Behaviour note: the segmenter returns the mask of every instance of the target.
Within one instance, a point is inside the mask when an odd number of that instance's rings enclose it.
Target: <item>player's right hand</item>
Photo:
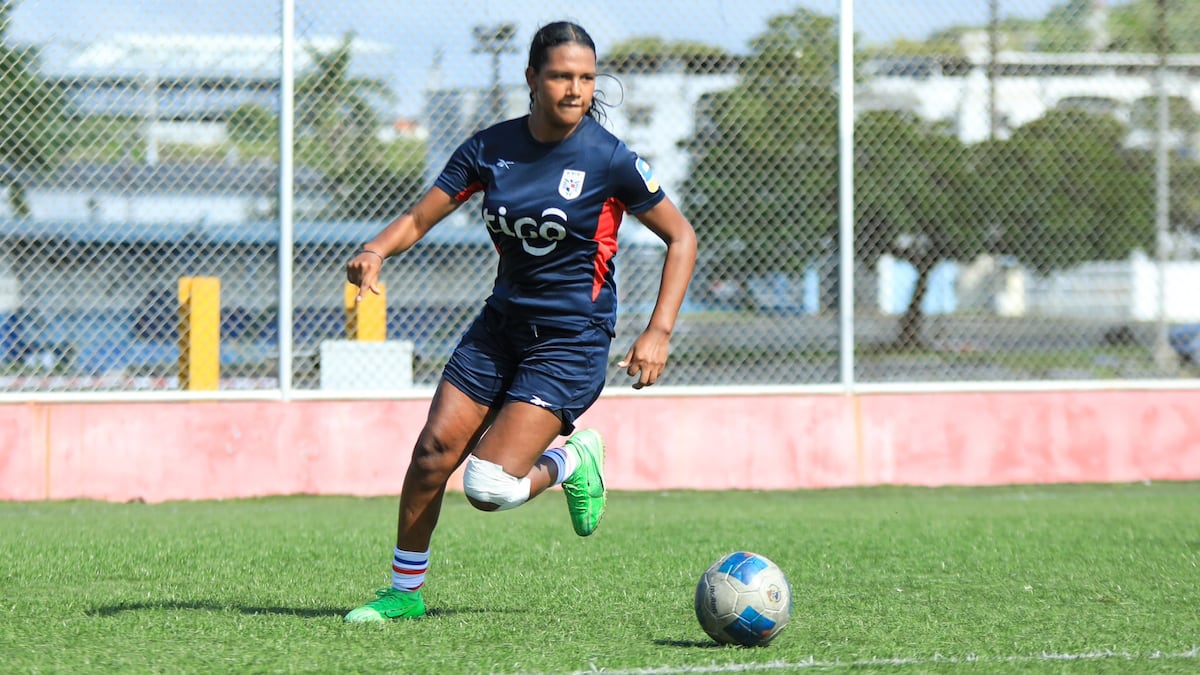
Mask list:
[[[365,290],[369,290],[376,295],[380,295],[381,291],[378,285],[379,277],[382,265],[382,258],[377,254],[367,251],[360,251],[347,263],[347,280],[358,287],[358,292],[355,299],[357,303],[362,300]]]

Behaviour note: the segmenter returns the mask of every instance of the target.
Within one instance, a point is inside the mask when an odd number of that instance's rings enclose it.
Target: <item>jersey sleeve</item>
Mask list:
[[[484,186],[480,172],[478,159],[481,154],[481,141],[477,133],[459,146],[450,157],[441,173],[433,184],[453,197],[458,202],[464,202]]]
[[[623,144],[620,144],[613,156],[611,170],[614,186],[614,196],[622,202],[629,213],[635,215],[647,211],[665,198],[665,193],[655,176],[649,163]]]

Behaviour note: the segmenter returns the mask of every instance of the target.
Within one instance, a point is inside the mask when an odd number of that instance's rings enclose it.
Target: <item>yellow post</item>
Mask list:
[[[179,347],[180,387],[187,390],[217,390],[219,385],[220,313],[220,280],[214,277],[181,277],[179,281],[179,308],[180,314],[179,337]]]
[[[344,289],[344,301],[346,334],[348,339],[363,341],[385,341],[387,328],[386,323],[386,287],[382,282],[378,283],[381,294],[377,295],[366,289],[360,302],[355,300],[359,290],[356,285],[346,282]]]

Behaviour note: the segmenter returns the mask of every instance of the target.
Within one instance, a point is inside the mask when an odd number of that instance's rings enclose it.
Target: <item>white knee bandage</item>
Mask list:
[[[496,504],[502,510],[514,508],[528,500],[530,492],[530,481],[528,477],[518,478],[507,473],[497,464],[469,455],[467,459],[463,482],[466,495],[475,501]]]

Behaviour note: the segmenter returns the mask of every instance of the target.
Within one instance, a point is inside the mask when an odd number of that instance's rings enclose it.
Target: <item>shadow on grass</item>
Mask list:
[[[711,640],[675,640],[657,639],[653,641],[655,645],[684,648],[724,648],[728,646],[717,643]]]
[[[129,602],[103,606],[88,611],[87,616],[108,617],[127,612],[192,610],[214,612],[223,612],[233,610],[250,615],[279,615],[306,618],[333,617],[342,618],[350,609],[345,607],[329,608],[302,608],[288,607],[242,606],[200,601],[160,601],[156,602]],[[479,614],[510,610],[498,610],[474,608],[430,608],[427,612],[428,617],[445,617],[466,614]]]
[[[87,615],[103,617],[114,616],[125,612],[191,610],[217,612],[235,610],[244,614],[259,615],[282,615],[308,618],[321,617],[343,616],[348,610],[344,608],[301,608],[287,607],[241,606],[199,601],[153,601],[151,602],[129,602],[103,606],[88,611]]]

